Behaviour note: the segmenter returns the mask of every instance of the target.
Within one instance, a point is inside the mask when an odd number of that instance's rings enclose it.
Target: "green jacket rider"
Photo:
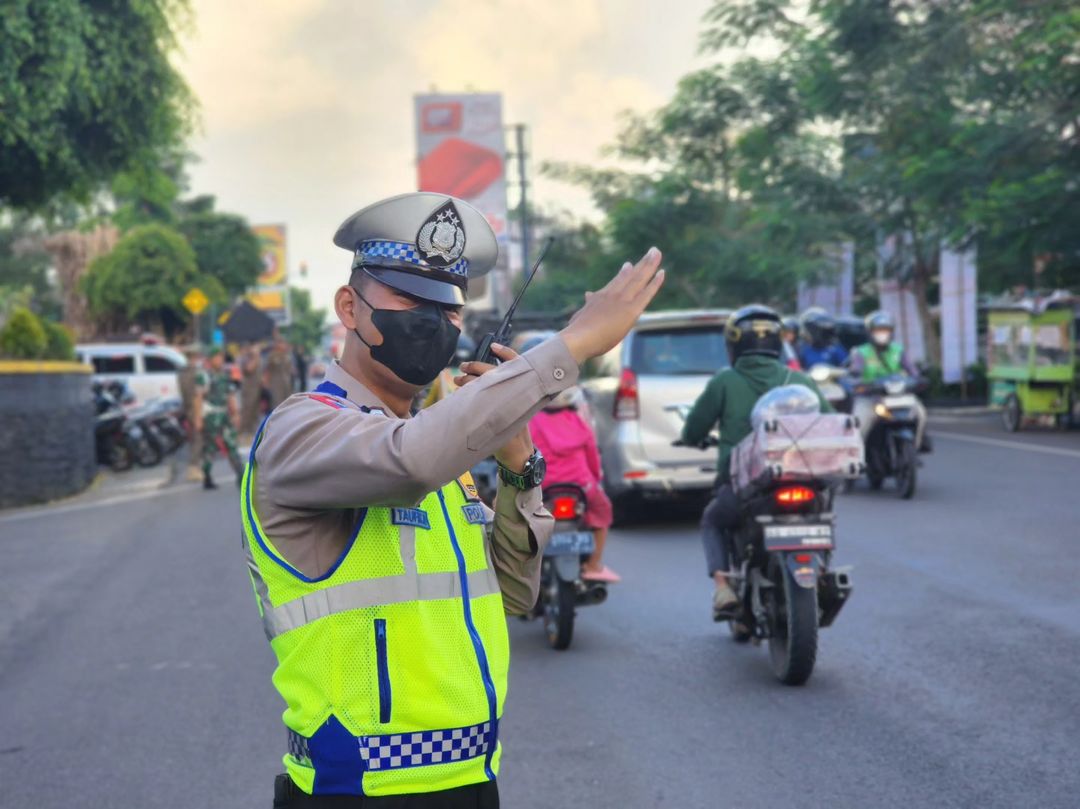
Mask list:
[[[781,337],[782,323],[778,314],[769,307],[749,304],[733,313],[725,325],[725,338],[732,366],[721,371],[712,378],[689,412],[681,436],[681,442],[690,445],[699,445],[715,427],[719,426],[718,489],[703,513],[701,526],[708,573],[714,580],[713,617],[718,621],[731,618],[739,600],[727,581],[730,564],[730,553],[725,534],[738,524],[739,504],[730,483],[729,461],[733,447],[752,431],[750,416],[757,400],[768,391],[780,386],[794,384],[805,386],[817,394],[823,413],[833,410],[809,376],[786,367],[780,360],[782,349]]]

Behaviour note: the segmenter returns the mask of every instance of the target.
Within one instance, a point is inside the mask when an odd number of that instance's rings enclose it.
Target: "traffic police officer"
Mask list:
[[[539,490],[545,465],[528,438],[527,421],[550,399],[576,382],[579,363],[610,350],[623,338],[664,280],[655,248],[634,266],[627,262],[611,282],[589,298],[561,335],[520,357],[501,345],[494,350],[503,364],[464,363],[457,393],[409,418],[412,398],[447,365],[457,343],[468,279],[490,271],[497,257],[497,241],[483,215],[463,201],[435,193],[411,193],[361,209],[342,224],[333,241],[353,254],[350,282],[335,293],[335,311],[349,333],[342,357],[313,392],[294,394],[265,418],[253,442],[242,487],[241,508],[248,564],[265,629],[278,662],[273,681],[285,701],[288,748],[275,788],[275,807],[496,807],[500,748],[498,737],[509,659],[505,614],[525,613],[536,603],[542,550],[554,527]],[[494,452],[502,476],[493,511],[478,500],[467,469]]]

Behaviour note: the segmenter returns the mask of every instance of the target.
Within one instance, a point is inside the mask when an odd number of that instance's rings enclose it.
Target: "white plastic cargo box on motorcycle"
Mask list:
[[[839,480],[858,477],[864,469],[864,446],[855,421],[850,415],[832,413],[780,415],[756,423],[751,433],[732,449],[730,471],[733,488],[738,491],[780,481]]]

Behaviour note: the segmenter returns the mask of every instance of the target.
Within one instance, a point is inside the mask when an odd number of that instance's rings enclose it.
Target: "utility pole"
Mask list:
[[[527,208],[527,182],[526,177],[525,124],[518,124],[514,125],[516,135],[516,155],[520,188],[519,203],[522,255],[522,273],[527,273],[530,266],[529,247],[529,218]]]

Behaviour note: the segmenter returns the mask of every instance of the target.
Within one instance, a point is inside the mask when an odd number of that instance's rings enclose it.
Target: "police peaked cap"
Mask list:
[[[459,305],[464,303],[468,280],[488,273],[497,261],[498,247],[493,230],[483,215],[469,203],[447,195],[429,192],[415,192],[395,196],[370,205],[353,214],[340,225],[334,237],[334,244],[353,253],[353,269],[361,268],[378,281],[404,293],[442,304]]]

